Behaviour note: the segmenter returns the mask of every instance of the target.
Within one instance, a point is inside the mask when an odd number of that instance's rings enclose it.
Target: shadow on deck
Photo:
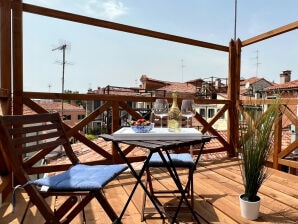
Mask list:
[[[240,170],[236,159],[224,159],[220,160],[213,160],[201,161],[194,176],[195,196],[196,194],[195,207],[195,211],[199,214],[201,223],[271,223],[297,223],[298,217],[298,198],[297,194],[298,184],[298,177],[293,175],[270,169],[271,176],[260,189],[260,195],[262,199],[259,218],[254,221],[249,221],[242,218],[240,214],[238,196],[243,191],[242,180],[240,174]],[[117,179],[110,183],[105,189],[105,194],[117,213],[120,214],[135,181],[129,172],[126,172]],[[140,210],[142,201],[142,191],[139,186],[122,220],[123,224],[135,224],[140,223],[153,224],[170,223],[170,218],[163,222],[158,215],[154,215],[141,222]],[[26,193],[21,190],[17,194],[17,205],[15,213],[11,213],[12,209],[10,198],[3,203],[0,212],[0,223],[21,223],[27,204],[29,200]],[[87,223],[111,223],[95,199],[85,210]],[[169,188],[175,183],[172,183],[170,177],[159,169],[153,170],[154,179],[154,183],[157,188]],[[24,219],[24,223],[42,223],[43,218],[37,211],[35,206],[29,205],[29,209]],[[164,204],[166,215],[170,215],[171,211],[171,207],[175,205],[177,198],[172,195],[160,197],[160,201]],[[190,213],[180,212],[178,218],[179,223],[195,223]],[[59,199],[51,198],[47,201],[53,205],[59,204]],[[83,218],[81,214],[71,223],[83,223]],[[179,171],[182,182],[187,178],[187,172]]]

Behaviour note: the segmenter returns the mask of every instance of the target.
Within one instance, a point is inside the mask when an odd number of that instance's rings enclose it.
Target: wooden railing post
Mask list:
[[[0,115],[11,114],[11,55],[11,1],[0,1],[0,2]],[[10,165],[8,159],[3,150],[2,146],[0,144],[0,174],[1,178],[0,189],[0,207],[2,202],[10,193],[12,184],[11,171]]]
[[[231,40],[229,47],[229,66],[228,89],[228,98],[230,101],[229,113],[227,138],[229,143],[230,143],[231,147],[228,152],[229,156],[236,156],[236,150],[238,149],[239,129],[238,110],[237,110],[239,102],[240,90],[240,74],[241,52],[241,41],[238,39],[237,41]]]
[[[0,58],[1,56],[0,63],[0,75],[1,79],[0,83],[0,87],[9,91],[10,94],[11,90],[11,6],[10,1],[1,1],[0,4],[0,27],[1,25],[0,34]],[[9,106],[9,111],[7,111],[7,113],[11,111]]]
[[[112,133],[118,130],[120,126],[119,121],[120,123],[119,107],[119,102],[113,102],[112,111]]]
[[[12,53],[13,59],[13,114],[23,114],[23,98],[22,100],[23,92],[23,19],[22,0],[13,0],[12,3],[12,39],[13,49]]]
[[[276,169],[280,170],[281,169],[281,165],[279,165],[279,153],[281,152],[282,142],[282,113],[280,113],[279,117],[275,120],[274,129],[274,141],[273,158],[273,168]]]
[[[120,120],[119,111],[119,102],[117,101],[115,102],[113,102],[112,111],[112,129],[111,131],[112,133],[119,129],[120,125],[119,124]],[[120,156],[118,154],[117,150],[116,150],[113,145],[112,151],[113,159],[114,163],[116,163],[120,161]]]

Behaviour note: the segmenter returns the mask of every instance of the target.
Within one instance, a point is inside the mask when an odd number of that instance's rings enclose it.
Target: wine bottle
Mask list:
[[[181,112],[178,106],[177,99],[178,95],[177,91],[174,91],[172,95],[173,99],[173,102],[171,107],[168,113],[168,131],[171,132],[180,132],[181,130]]]

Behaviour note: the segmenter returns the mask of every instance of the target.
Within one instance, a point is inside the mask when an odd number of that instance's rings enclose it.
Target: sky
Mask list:
[[[62,92],[62,51],[56,48],[64,44],[68,45],[65,54],[64,89],[84,93],[88,90],[109,85],[113,86],[134,87],[141,85],[140,78],[143,74],[154,79],[176,82],[185,82],[193,79],[214,77],[221,78],[228,78],[228,53],[138,35],[60,20],[24,12],[23,23],[24,91]],[[227,46],[234,37],[235,23],[235,0],[119,0],[23,0],[27,3],[132,26],[138,27],[216,44]],[[241,77],[248,78],[255,76],[279,83],[279,75],[285,70],[292,70],[292,80],[298,79],[298,29],[242,48]],[[291,23],[298,20],[298,0],[237,0],[237,16],[236,37],[243,41],[247,39]]]

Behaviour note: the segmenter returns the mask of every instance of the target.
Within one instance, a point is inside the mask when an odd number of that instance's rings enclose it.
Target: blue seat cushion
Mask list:
[[[190,153],[182,153],[180,154],[170,154],[170,156],[175,167],[191,167],[195,164],[194,163],[193,159]],[[160,167],[165,166],[159,154],[157,153],[153,153],[152,156],[149,161],[149,166],[154,167]],[[169,161],[168,157],[165,155],[166,162],[167,161]]]
[[[26,184],[34,184],[38,186],[48,186],[49,190],[62,191],[87,191],[99,189],[103,188],[105,185],[115,178],[122,172],[127,169],[127,165],[120,164],[106,165],[91,165],[78,164],[73,166],[68,170],[64,172],[54,176],[50,176],[36,180],[30,181]]]

